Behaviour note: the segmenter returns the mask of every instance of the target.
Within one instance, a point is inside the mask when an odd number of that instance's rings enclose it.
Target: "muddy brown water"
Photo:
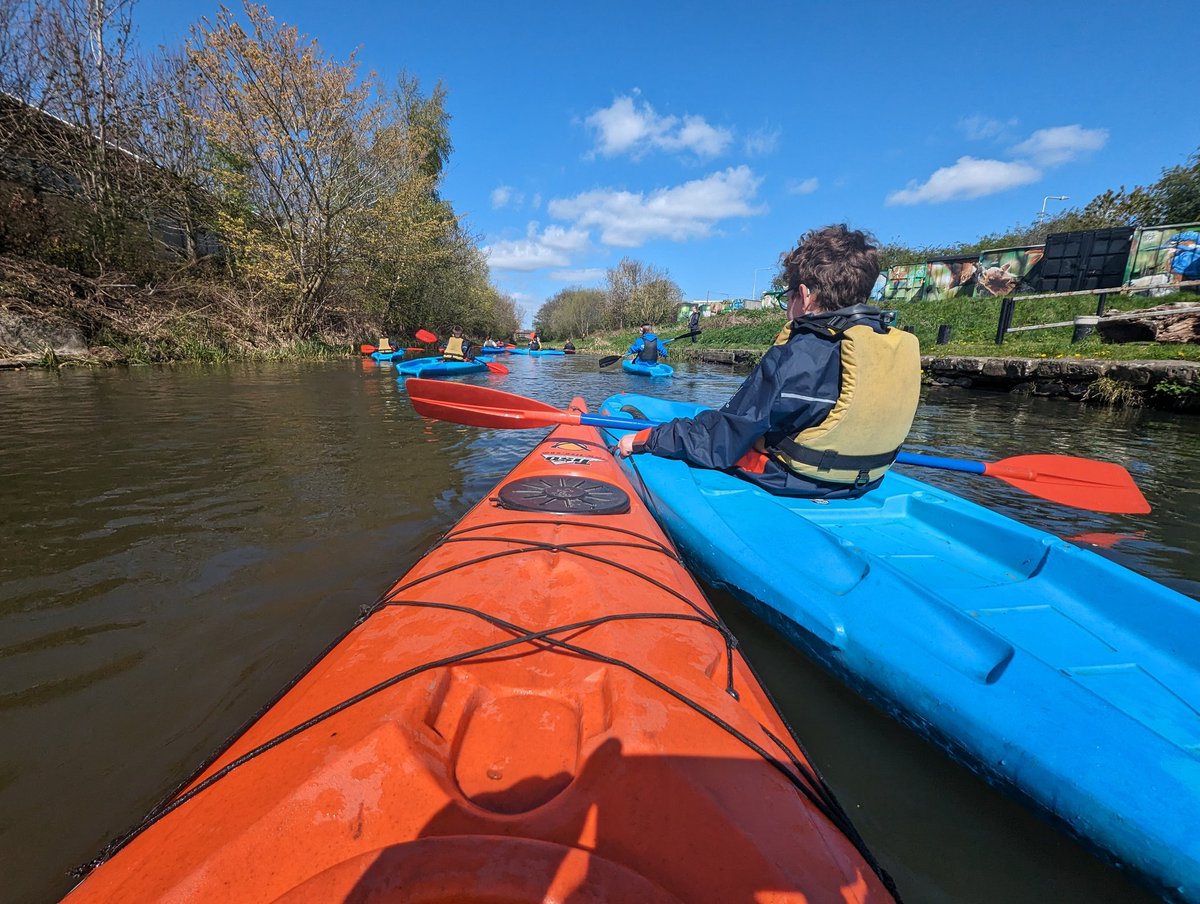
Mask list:
[[[52,902],[72,887],[69,871],[133,823],[265,704],[531,448],[543,431],[492,431],[424,421],[415,415],[390,366],[356,361],[1,373],[0,391],[0,900]],[[1157,899],[823,674],[727,596],[711,590],[712,599],[873,850],[910,902],[1143,902]],[[1055,507],[987,478],[922,470],[919,476],[1063,537],[1090,535],[1099,553],[1200,599],[1199,419],[1147,411],[1109,412],[1062,402],[927,388],[909,448],[969,458],[996,458],[1029,451],[1069,453],[1127,462],[1155,509],[1149,516],[1114,516]],[[609,394],[626,389],[718,405],[742,380],[732,371],[683,365],[664,382],[597,368],[595,358],[508,358],[509,376],[477,375],[469,381],[565,405],[577,393],[595,407]]]

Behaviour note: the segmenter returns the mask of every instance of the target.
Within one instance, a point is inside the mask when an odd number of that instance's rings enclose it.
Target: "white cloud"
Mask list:
[[[603,278],[606,272],[604,268],[585,268],[581,269],[552,271],[549,275],[552,280],[571,283],[582,283],[595,281]]]
[[[1004,121],[981,114],[975,114],[960,118],[957,124],[958,128],[971,140],[983,140],[1003,137],[1012,127],[1016,126],[1018,121],[1015,117]]]
[[[652,239],[665,238],[678,241],[710,235],[717,221],[727,218],[755,216],[765,212],[765,207],[754,207],[751,202],[761,181],[745,165],[724,170],[674,187],[659,189],[647,194],[607,189],[589,191],[567,199],[554,199],[548,206],[549,213],[556,218],[574,222],[577,228],[599,227],[601,240],[606,244],[623,247],[636,247]]]
[[[491,267],[502,270],[530,271],[551,267],[565,267],[570,265],[573,254],[587,248],[589,237],[586,229],[565,229],[559,226],[550,226],[538,234],[538,223],[529,223],[526,239],[500,241],[484,247],[484,251]]]
[[[816,191],[819,186],[819,180],[815,177],[811,177],[803,180],[789,180],[786,186],[786,190],[789,194],[800,195],[810,194]]]
[[[674,116],[659,116],[645,100],[640,102],[629,96],[617,97],[609,107],[594,112],[586,118],[585,124],[595,130],[597,142],[593,152],[607,157],[627,153],[636,158],[653,149],[677,152],[690,152],[702,157],[711,157],[721,153],[734,138],[730,130],[710,125],[702,116],[688,115],[680,119]]]
[[[493,209],[497,209],[505,207],[512,198],[513,189],[509,186],[501,185],[491,191],[491,205]]]
[[[920,186],[914,180],[904,189],[893,192],[886,199],[887,205],[905,205],[974,199],[1038,181],[1042,175],[1040,170],[1024,162],[1008,162],[963,156],[952,166],[939,168]]]
[[[744,152],[750,157],[759,157],[768,155],[775,152],[778,148],[782,132],[778,129],[769,130],[764,128],[757,130],[746,137],[743,143]]]
[[[1109,134],[1107,128],[1086,129],[1077,124],[1036,130],[1028,139],[1010,148],[1013,154],[1031,159],[1036,164],[1051,166],[1069,162],[1086,153],[1101,149],[1107,142]]]

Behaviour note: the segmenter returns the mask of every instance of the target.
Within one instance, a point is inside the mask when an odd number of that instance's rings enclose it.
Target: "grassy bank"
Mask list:
[[[1001,305],[1000,299],[953,299],[941,301],[905,302],[891,306],[897,311],[896,325],[911,328],[920,341],[923,353],[985,357],[1078,358],[1109,360],[1183,360],[1200,362],[1200,345],[1145,342],[1105,344],[1095,334],[1073,345],[1071,325],[1007,335],[1002,346],[994,343]],[[671,356],[685,360],[697,349],[742,349],[763,352],[772,344],[786,317],[779,310],[733,312],[705,319],[696,345],[684,338],[671,346]],[[1075,316],[1095,314],[1098,300],[1091,295],[1068,298],[1017,301],[1011,327],[1072,321]],[[575,343],[581,350],[601,354],[623,353],[638,334],[636,329],[612,333],[596,334]],[[1158,299],[1124,298],[1109,302],[1107,312],[1130,311],[1160,304],[1200,301],[1195,295],[1181,294]],[[686,325],[673,323],[655,327],[662,338],[670,338],[686,331]],[[949,325],[952,339],[945,345],[936,344],[941,325]]]

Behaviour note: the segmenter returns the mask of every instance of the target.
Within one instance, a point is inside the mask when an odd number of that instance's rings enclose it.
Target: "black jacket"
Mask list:
[[[774,460],[767,460],[763,473],[757,474],[737,468],[737,463],[761,436],[769,447],[777,437],[790,437],[825,420],[836,402],[840,391],[841,357],[840,342],[832,336],[797,328],[815,320],[810,315],[793,321],[793,332],[786,344],[771,347],[732,398],[719,409],[701,412],[694,418],[673,420],[652,429],[644,442],[635,443],[635,450],[684,461],[697,466],[729,471],[778,495],[820,498],[845,498],[858,496],[878,485],[879,480],[861,487],[812,480],[792,473]],[[878,323],[878,313],[861,305],[832,313],[836,314],[870,312]]]

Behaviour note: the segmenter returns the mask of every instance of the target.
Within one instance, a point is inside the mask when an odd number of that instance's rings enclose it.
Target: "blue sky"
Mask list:
[[[1195,62],[1200,16],[1186,4],[1109,2],[972,3],[796,2],[683,3],[679,2],[420,2],[273,0],[268,9],[342,59],[357,48],[364,66],[390,78],[403,68],[429,88],[440,80],[446,87],[454,146],[443,191],[488,252],[494,283],[517,299],[528,321],[541,302],[568,285],[602,286],[604,270],[628,256],[668,271],[689,299],[748,297],[769,282],[779,256],[807,229],[838,221],[913,245],[965,242],[1034,219],[1047,195],[1071,198],[1046,202],[1047,212],[1086,202],[1104,189],[1153,182],[1164,167],[1180,164],[1200,145],[1200,80]],[[193,20],[216,12],[216,3],[142,0],[134,11],[143,44],[180,44]]]

